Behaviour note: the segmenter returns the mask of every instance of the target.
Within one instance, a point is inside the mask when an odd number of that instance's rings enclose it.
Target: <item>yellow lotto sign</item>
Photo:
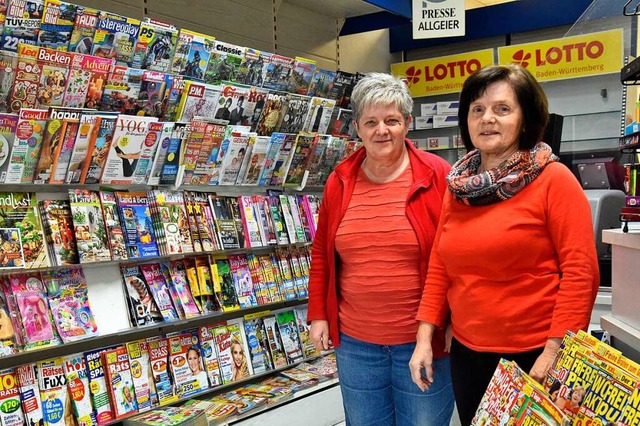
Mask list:
[[[618,73],[623,65],[623,33],[622,29],[606,31],[545,41],[498,48],[499,64],[517,63],[527,68],[538,81],[560,80],[601,74]]]
[[[408,62],[396,63],[391,65],[392,74],[399,77],[405,78],[410,89],[412,97],[418,97],[459,92],[464,82],[469,75],[485,66],[494,64],[493,55],[493,49],[487,49],[467,53]]]

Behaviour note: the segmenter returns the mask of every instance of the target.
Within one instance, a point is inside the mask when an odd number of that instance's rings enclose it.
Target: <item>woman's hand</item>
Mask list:
[[[409,363],[410,370],[413,382],[424,392],[428,390],[433,381],[433,354],[431,342],[435,325],[422,322],[419,327],[417,335],[416,347]]]
[[[445,334],[445,346],[444,350],[445,352],[450,353],[451,345],[453,336],[452,327],[451,323],[449,323],[446,329]]]
[[[562,339],[558,338],[549,338],[542,353],[537,359],[530,371],[529,374],[533,379],[542,384],[557,355],[558,350],[560,347]]]
[[[320,351],[324,350],[328,350],[330,346],[329,329],[328,321],[324,320],[315,320],[311,322],[310,333],[310,337],[316,349]]]

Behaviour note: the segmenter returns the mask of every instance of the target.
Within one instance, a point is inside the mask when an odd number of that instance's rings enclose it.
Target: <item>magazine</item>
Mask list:
[[[87,285],[82,268],[76,267],[43,272],[42,276],[48,295],[48,301],[56,328],[64,343],[76,341],[92,337],[98,335],[98,328],[89,302]]]
[[[23,426],[24,424],[23,410],[21,404],[21,396],[20,387],[18,382],[15,368],[9,368],[7,369],[0,370],[0,383],[2,383],[2,389],[0,389],[0,406],[5,409],[0,410],[0,423],[4,426]]]
[[[119,184],[123,185],[132,184],[138,163],[143,158],[142,156],[147,147],[147,144],[155,146],[157,141],[146,138],[150,123],[158,121],[157,117],[151,117],[131,116],[119,115],[115,124],[115,129],[113,133],[111,145],[108,151],[103,173],[101,179],[101,183],[108,184]],[[147,155],[145,161],[149,161],[150,155]]]
[[[73,413],[79,424],[94,425],[97,421],[94,414],[89,391],[89,381],[84,357],[82,353],[65,356],[62,364],[67,384],[69,395],[73,405]]]
[[[114,349],[105,351],[101,354],[105,376],[106,383],[113,406],[113,411],[115,420],[137,412],[138,408],[133,382],[127,350],[123,345]]]
[[[159,255],[151,214],[149,208],[148,198],[146,193],[142,192],[126,192],[116,191],[115,193],[117,204],[122,226],[125,233],[125,239],[129,258],[155,257]]]
[[[105,225],[99,193],[85,189],[70,189],[69,193],[70,205],[73,221],[77,246],[79,255],[80,263],[87,263],[111,260],[111,254],[108,241],[106,225]]]
[[[122,274],[129,307],[130,320],[133,326],[137,326],[162,322],[163,318],[161,313],[157,305],[154,300],[144,276],[139,266],[122,266]]]

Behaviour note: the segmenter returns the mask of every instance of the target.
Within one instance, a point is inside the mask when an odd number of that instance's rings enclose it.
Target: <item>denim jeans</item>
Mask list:
[[[434,359],[434,382],[427,392],[422,392],[412,381],[409,366],[409,361],[415,347],[415,343],[395,345],[380,345],[363,342],[341,333],[340,338],[340,346],[335,350],[336,354],[339,378],[346,418],[346,425],[352,426],[449,426],[454,406],[454,399],[450,375],[449,358]]]

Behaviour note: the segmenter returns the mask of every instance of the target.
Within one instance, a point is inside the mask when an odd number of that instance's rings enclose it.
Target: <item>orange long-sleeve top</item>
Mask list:
[[[540,175],[511,199],[486,206],[468,206],[454,199],[449,191],[445,196],[441,218],[431,255],[424,293],[417,316],[418,320],[442,326],[450,310],[454,336],[464,345],[476,351],[514,353],[542,347],[548,338],[563,336],[567,330],[587,329],[599,284],[599,273],[589,203],[577,180],[565,166],[559,163],[548,164]]]

